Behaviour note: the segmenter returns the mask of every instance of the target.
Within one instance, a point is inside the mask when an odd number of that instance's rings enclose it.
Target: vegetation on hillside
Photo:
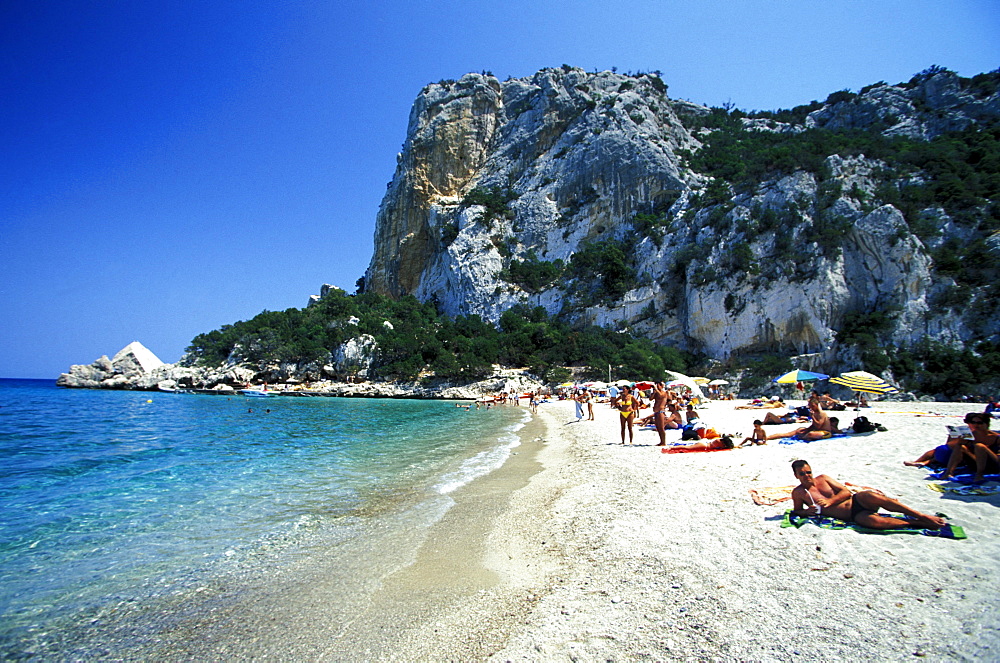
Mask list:
[[[451,318],[438,312],[432,303],[420,303],[410,295],[396,300],[373,293],[350,295],[336,289],[308,308],[262,313],[252,318],[195,337],[187,349],[189,360],[199,365],[219,366],[231,358],[262,368],[276,363],[328,363],[333,352],[343,343],[364,334],[372,336],[379,345],[370,376],[382,379],[412,380],[428,370],[437,379],[472,380],[489,375],[493,363],[527,368],[543,379],[558,380],[565,378],[565,366],[581,367],[588,376],[607,379],[609,367],[613,378],[664,378],[664,369],[684,371],[692,358],[668,346],[656,346],[647,339],[598,327],[573,327],[549,315],[540,307],[517,306],[503,313],[497,328],[475,315]]]

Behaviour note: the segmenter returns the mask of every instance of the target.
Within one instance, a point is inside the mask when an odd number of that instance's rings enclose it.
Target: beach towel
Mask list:
[[[974,474],[968,472],[954,475],[949,479],[942,479],[945,481],[953,481],[957,483],[966,484],[971,486],[975,486],[974,481]],[[945,470],[941,470],[926,468],[933,470],[928,474],[927,479],[932,480],[942,480],[941,476]],[[1000,474],[988,474],[984,476],[984,481],[1000,481]]]
[[[727,451],[731,449],[715,449],[711,448],[707,449],[688,449],[676,446],[674,447],[667,447],[662,449],[662,453],[674,454],[679,453],[697,453],[704,452]]]
[[[780,439],[778,444],[786,444],[807,443],[825,440],[834,438],[861,435],[867,435],[872,433],[859,434],[855,433],[846,433],[843,432],[834,434],[829,437],[816,439],[817,440],[809,439],[802,439],[795,437]]]
[[[794,485],[778,487],[767,487],[759,489],[750,489],[749,492],[753,501],[759,505],[770,506],[791,499]],[[849,483],[844,484],[853,494],[859,492],[866,491],[881,492],[873,488],[865,486],[861,486]]]
[[[791,493],[795,486],[791,486],[773,487],[767,487],[759,489],[750,489],[749,492],[751,497],[755,504],[768,506],[775,505],[783,501],[791,500]]]
[[[827,516],[812,516],[804,517],[793,514],[791,510],[786,510],[780,527],[792,527],[799,528],[806,523],[809,522],[823,529],[833,530],[852,529],[861,533],[880,534],[919,534],[927,536],[960,540],[968,538],[963,528],[949,523],[939,530],[912,528],[883,530],[879,529],[872,529]],[[894,517],[907,518],[904,516],[897,516],[894,513]]]
[[[953,494],[967,496],[986,496],[1000,494],[1000,485],[992,485],[990,486],[969,484],[957,486],[948,486],[940,484],[932,483],[927,486],[936,492],[948,494]]]

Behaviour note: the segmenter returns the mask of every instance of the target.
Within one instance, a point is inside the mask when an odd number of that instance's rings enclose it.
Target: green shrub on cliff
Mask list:
[[[188,348],[189,358],[202,366],[220,366],[230,358],[263,368],[272,363],[326,363],[339,345],[363,334],[372,335],[378,346],[371,376],[382,379],[413,380],[424,370],[432,370],[437,378],[470,381],[489,375],[492,363],[531,368],[538,376],[556,376],[561,366],[590,366],[594,376],[605,375],[610,364],[616,377],[663,378],[663,368],[684,371],[687,358],[674,349],[657,347],[647,340],[597,327],[573,327],[563,320],[549,316],[542,307],[516,306],[502,314],[498,329],[475,315],[450,318],[439,313],[432,302],[422,303],[410,296],[396,300],[372,293],[348,294],[335,290],[310,307],[276,312],[265,311],[253,318],[196,336]]]
[[[482,206],[485,210],[480,220],[491,228],[493,220],[499,218],[513,219],[515,215],[513,210],[509,207],[509,203],[517,198],[517,194],[510,188],[491,187],[487,188],[476,187],[469,191],[463,199],[461,207]]]
[[[500,274],[500,278],[516,284],[526,291],[532,293],[537,293],[551,286],[562,276],[564,269],[563,260],[547,261],[539,260],[532,249],[526,255],[524,260],[512,260],[506,270]]]

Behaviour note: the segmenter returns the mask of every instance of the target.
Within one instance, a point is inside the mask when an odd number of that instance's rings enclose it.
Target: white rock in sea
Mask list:
[[[134,363],[143,373],[148,373],[165,364],[157,356],[138,341],[133,341],[120,351],[112,358],[111,363],[116,366],[120,366],[127,361]]]
[[[166,365],[158,357],[139,342],[134,341],[115,354],[111,360],[105,355],[89,365],[72,365],[68,374],[63,372],[57,380],[57,386],[72,387],[118,389],[148,388],[147,379],[153,379],[153,373]],[[156,377],[153,384],[164,378]]]

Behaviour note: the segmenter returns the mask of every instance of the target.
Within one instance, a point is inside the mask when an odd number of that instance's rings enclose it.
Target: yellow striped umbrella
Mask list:
[[[836,377],[830,379],[829,382],[847,387],[856,392],[860,392],[878,394],[892,394],[900,392],[897,388],[876,375],[863,371],[852,371],[843,373]]]

